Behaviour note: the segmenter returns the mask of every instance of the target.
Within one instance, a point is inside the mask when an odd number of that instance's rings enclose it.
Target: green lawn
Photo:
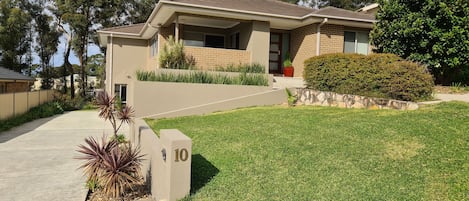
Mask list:
[[[323,107],[305,107],[287,108],[282,106],[249,108],[210,115],[148,121],[154,130],[169,128],[177,128],[193,139],[192,194],[189,199],[198,200],[397,200],[469,200],[469,104],[461,103],[444,103],[438,105],[425,107],[415,111],[405,111],[346,109]]]

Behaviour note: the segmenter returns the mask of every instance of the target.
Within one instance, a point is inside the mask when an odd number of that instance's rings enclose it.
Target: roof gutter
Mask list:
[[[320,44],[321,32],[321,28],[323,25],[327,23],[328,19],[329,18],[324,18],[322,22],[318,24],[317,29],[317,37],[316,42],[317,40],[316,49],[316,56],[319,56],[320,54],[320,48],[321,42]]]
[[[352,18],[342,17],[326,15],[317,14],[311,13],[313,14],[310,14],[304,17],[313,17],[324,18],[335,19],[351,21],[367,22],[374,23],[378,21],[376,20],[370,20],[362,19]]]

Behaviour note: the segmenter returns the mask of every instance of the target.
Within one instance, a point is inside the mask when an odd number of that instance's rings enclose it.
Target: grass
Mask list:
[[[209,115],[147,121],[154,130],[170,128],[177,128],[193,139],[193,150],[191,196],[184,200],[429,200],[469,200],[469,104],[454,102],[425,107],[415,111],[368,110],[321,107],[302,107],[288,108],[279,106],[250,108]]]

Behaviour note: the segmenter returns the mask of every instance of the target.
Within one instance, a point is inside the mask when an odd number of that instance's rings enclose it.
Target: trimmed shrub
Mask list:
[[[324,91],[330,91],[345,94],[353,94],[374,97],[394,99],[409,101],[424,100],[431,97],[433,85],[433,79],[431,75],[424,66],[414,63],[405,61],[401,58],[395,55],[389,54],[373,54],[368,56],[356,54],[346,54],[339,53],[335,54],[327,54],[311,58],[305,61],[304,79],[308,88]]]

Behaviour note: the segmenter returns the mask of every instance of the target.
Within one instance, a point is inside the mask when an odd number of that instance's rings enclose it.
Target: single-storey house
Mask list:
[[[30,86],[35,80],[35,79],[2,67],[0,67],[0,94],[5,93],[25,92],[32,91],[30,90]]]
[[[186,54],[191,55],[196,61],[196,66],[201,69],[208,69],[229,64],[252,63],[258,63],[265,66],[266,73],[275,74],[282,74],[284,60],[289,53],[295,70],[294,77],[302,77],[305,60],[316,55],[339,52],[368,54],[372,51],[369,42],[369,32],[372,28],[375,21],[375,16],[366,13],[350,11],[333,7],[314,9],[295,5],[275,0],[160,0],[145,23],[109,28],[98,31],[100,46],[107,47],[106,58],[106,90],[120,94],[125,91],[128,83],[135,78],[135,73],[138,69],[143,70],[153,70],[158,68],[158,53],[171,35],[184,41]]]

